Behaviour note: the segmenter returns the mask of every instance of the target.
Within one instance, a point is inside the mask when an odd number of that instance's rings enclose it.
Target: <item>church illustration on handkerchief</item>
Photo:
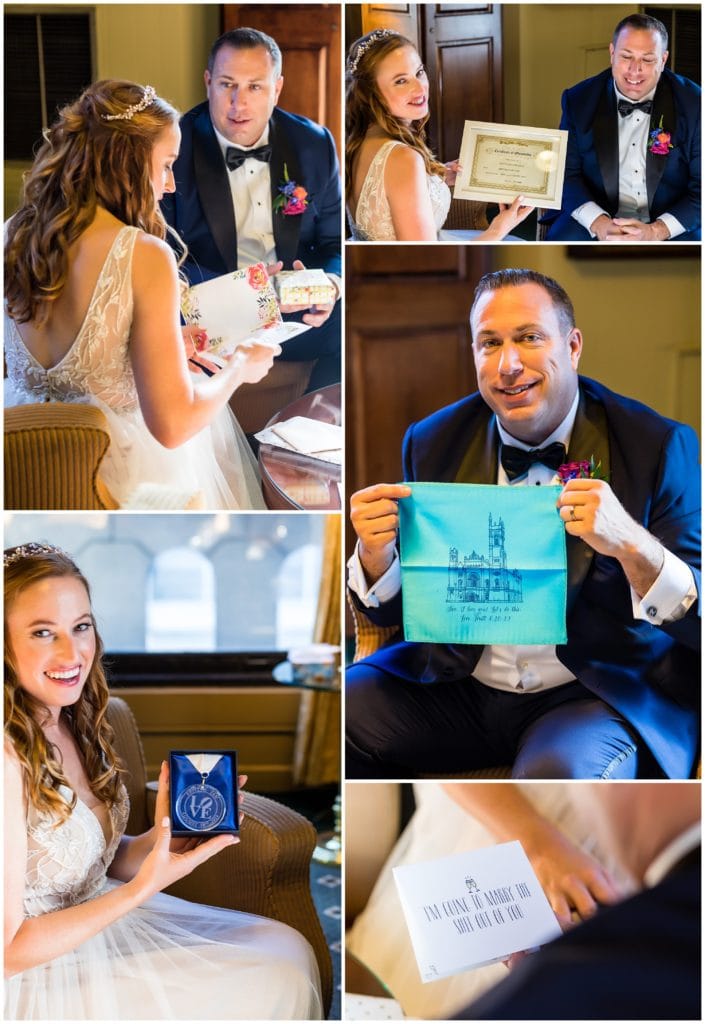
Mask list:
[[[464,556],[461,564],[457,547],[451,545],[449,552],[447,603],[517,603],[522,601],[522,575],[519,571],[507,568],[505,527],[503,519],[498,516],[495,522],[490,512],[488,528],[489,549],[487,558],[473,550],[472,554]]]

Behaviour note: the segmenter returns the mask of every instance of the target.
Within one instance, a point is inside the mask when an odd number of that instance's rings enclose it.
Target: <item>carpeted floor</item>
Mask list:
[[[341,868],[329,865],[321,865],[311,862],[311,889],[314,902],[330,950],[333,967],[333,998],[328,1020],[341,1020],[341,956],[342,940],[341,923],[342,919],[341,906]],[[312,822],[323,842],[329,838],[333,827],[333,802],[338,792],[336,784],[313,788],[266,794],[297,811]]]
[[[330,951],[333,965],[333,998],[328,1020],[340,1020],[341,1012],[341,868],[328,865],[322,865],[312,862],[311,869],[311,888],[314,901]]]

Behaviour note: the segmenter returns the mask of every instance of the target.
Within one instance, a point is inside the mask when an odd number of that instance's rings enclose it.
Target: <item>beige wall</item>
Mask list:
[[[614,27],[621,19],[635,10],[635,5],[615,4],[508,4],[503,7],[503,30],[505,101],[505,120],[509,123],[542,126],[556,126],[560,119],[560,98],[563,90],[599,72],[609,64],[608,47]]]
[[[205,98],[203,75],[208,49],[220,31],[220,8],[218,4],[96,4],[88,7],[94,14],[95,50],[95,79],[114,77],[130,79],[154,86],[157,91],[181,110],[185,111]],[[20,189],[22,173],[29,165],[10,164],[5,166],[4,187],[5,218],[16,209]],[[13,5],[7,9],[16,12],[42,10],[42,6]]]
[[[636,257],[575,258],[569,255],[566,247],[547,244],[540,246],[500,246],[491,248],[494,269],[512,266],[528,266],[557,279],[572,298],[576,312],[576,320],[585,338],[580,372],[597,379],[617,392],[636,398],[665,415],[688,423],[700,432],[700,258],[677,258],[667,245],[662,249],[663,257],[648,256],[641,250]]]

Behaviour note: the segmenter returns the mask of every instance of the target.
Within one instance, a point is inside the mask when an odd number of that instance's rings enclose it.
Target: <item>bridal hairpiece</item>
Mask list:
[[[367,50],[370,47],[379,41],[389,36],[396,36],[400,34],[395,31],[390,29],[381,28],[373,31],[365,41],[358,46],[354,56],[349,60],[348,69],[351,74],[355,74],[361,58]]]
[[[144,110],[156,99],[156,92],[153,86],[149,85],[144,88],[142,99],[138,102],[130,106],[123,113],[112,115],[104,114],[100,116],[106,121],[117,120],[131,120],[135,114]]]
[[[4,568],[24,558],[28,558],[48,554],[57,554],[67,558],[70,557],[60,548],[53,545],[34,542],[30,542],[8,550],[4,554]]]

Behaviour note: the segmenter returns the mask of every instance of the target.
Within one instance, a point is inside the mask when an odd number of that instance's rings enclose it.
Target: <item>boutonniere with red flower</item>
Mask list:
[[[573,479],[591,479],[606,480],[607,478],[601,469],[601,460],[596,463],[593,455],[591,455],[589,460],[572,461],[559,466],[557,472],[561,483],[564,484]]]
[[[663,116],[662,114],[657,128],[650,130],[649,139],[648,151],[653,154],[658,155],[667,155],[669,150],[673,148],[671,141],[671,133],[667,131],[663,128]]]
[[[307,193],[305,188],[289,178],[287,166],[284,163],[284,179],[278,187],[278,194],[273,203],[273,210],[288,216],[303,214],[308,204]]]

